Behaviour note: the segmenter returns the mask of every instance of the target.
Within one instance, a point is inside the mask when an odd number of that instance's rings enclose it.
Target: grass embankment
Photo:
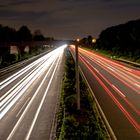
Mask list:
[[[137,61],[134,61],[134,58],[130,58],[126,56],[114,55],[113,54],[113,53],[109,51],[96,49],[85,47],[82,46],[82,48],[86,49],[90,51],[93,51],[95,53],[100,54],[107,57],[115,60],[118,61],[131,65],[135,67],[140,67],[140,59],[137,59]]]
[[[80,83],[81,103],[81,109],[77,111],[76,101],[75,82],[75,66],[74,61],[69,51],[66,51],[66,53],[65,74],[63,82],[60,105],[58,116],[57,129],[56,136],[56,140],[100,140],[109,139],[101,119],[96,108],[95,102],[94,101],[90,93],[89,92],[87,87],[83,80],[82,80],[80,76]]]
[[[137,59],[137,61],[134,61],[134,58],[127,57],[127,56],[113,55],[112,52],[111,52],[104,50],[93,50],[100,54],[110,58],[121,62],[126,63],[133,66],[138,67],[140,67],[140,59]]]

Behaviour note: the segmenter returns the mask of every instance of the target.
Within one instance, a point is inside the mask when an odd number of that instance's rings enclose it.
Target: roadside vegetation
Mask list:
[[[0,68],[2,68],[10,65],[20,61],[24,60],[41,53],[45,51],[47,48],[42,47],[44,46],[33,46],[32,49],[29,49],[29,52],[25,51],[25,47],[27,46],[22,46],[22,42],[40,41],[51,41],[55,40],[51,37],[45,38],[41,32],[40,30],[35,30],[33,34],[31,33],[30,29],[26,26],[24,25],[19,28],[19,30],[16,30],[7,26],[4,26],[0,24]],[[10,53],[10,45],[9,47],[5,47],[5,44],[8,44],[10,42],[19,42],[20,46],[17,46],[18,54],[15,53],[13,54]]]
[[[80,43],[82,47],[83,46],[84,46],[90,49],[92,49],[98,51],[98,52],[119,60],[128,60],[133,62],[140,63],[140,19],[137,20],[131,21],[130,21],[124,24],[122,24],[110,27],[102,31],[99,36],[99,37],[94,44],[92,41],[92,37],[90,36],[89,36],[86,38],[81,39]]]
[[[32,57],[40,54],[43,53],[49,49],[50,48],[45,48],[41,46],[39,47],[36,48],[38,49],[33,49],[32,52],[28,53],[29,52],[24,52],[24,54],[23,55],[17,54],[8,54],[3,57],[3,60],[1,56],[0,59],[0,68],[3,68],[16,63],[27,59],[32,58]]]
[[[57,121],[57,125],[56,140],[104,140],[109,139],[105,128],[98,112],[94,101],[85,83],[80,76],[80,84],[81,104],[81,109],[77,110],[76,98],[75,83],[75,66],[74,61],[69,51],[67,49],[66,53],[65,72],[62,89],[59,109]]]

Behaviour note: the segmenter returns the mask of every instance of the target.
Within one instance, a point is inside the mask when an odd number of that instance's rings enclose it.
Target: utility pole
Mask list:
[[[80,110],[80,88],[79,75],[79,71],[78,67],[79,65],[78,56],[78,52],[79,38],[78,40],[77,38],[75,47],[76,61],[75,67],[76,71],[76,86],[77,100],[77,110]]]

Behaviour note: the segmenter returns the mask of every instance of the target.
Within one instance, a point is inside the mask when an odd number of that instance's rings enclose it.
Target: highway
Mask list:
[[[63,75],[64,67],[64,50],[67,45],[63,45],[48,53],[25,67],[21,69],[2,81],[1,80],[0,87],[0,140],[30,140],[28,139],[35,140],[50,140],[53,136],[53,128],[57,106],[58,101],[61,87],[61,83]]]
[[[84,49],[83,48],[79,48],[79,66],[84,75],[98,102],[111,128],[114,133],[116,138],[119,140],[140,140],[140,71],[139,69],[135,69],[119,62],[115,61],[111,59]],[[74,57],[75,55],[75,47],[71,45],[70,50]]]

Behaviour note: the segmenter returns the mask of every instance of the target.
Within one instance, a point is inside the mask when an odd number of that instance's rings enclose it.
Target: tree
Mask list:
[[[18,41],[32,41],[32,36],[31,32],[28,28],[27,26],[23,26],[17,31],[18,37]]]
[[[87,39],[86,37],[80,40],[80,44],[83,45],[84,45],[88,47],[92,47],[93,43],[92,45],[92,41],[93,37],[90,35],[88,35]]]
[[[140,19],[132,21],[130,21],[124,24],[122,24],[115,26],[110,27],[102,31],[99,37],[95,46],[100,49],[106,50],[112,53],[112,55],[125,56],[134,60],[135,61],[139,60],[140,61],[140,26]]]
[[[44,41],[45,39],[45,38],[41,32],[40,30],[35,30],[34,34],[33,35],[33,40],[36,41]]]
[[[87,39],[88,43],[88,46],[91,47],[92,47],[92,41],[93,37],[90,35],[89,34]]]
[[[7,26],[5,27],[4,28],[1,24],[0,27],[0,41],[3,42],[16,41],[16,30]]]

